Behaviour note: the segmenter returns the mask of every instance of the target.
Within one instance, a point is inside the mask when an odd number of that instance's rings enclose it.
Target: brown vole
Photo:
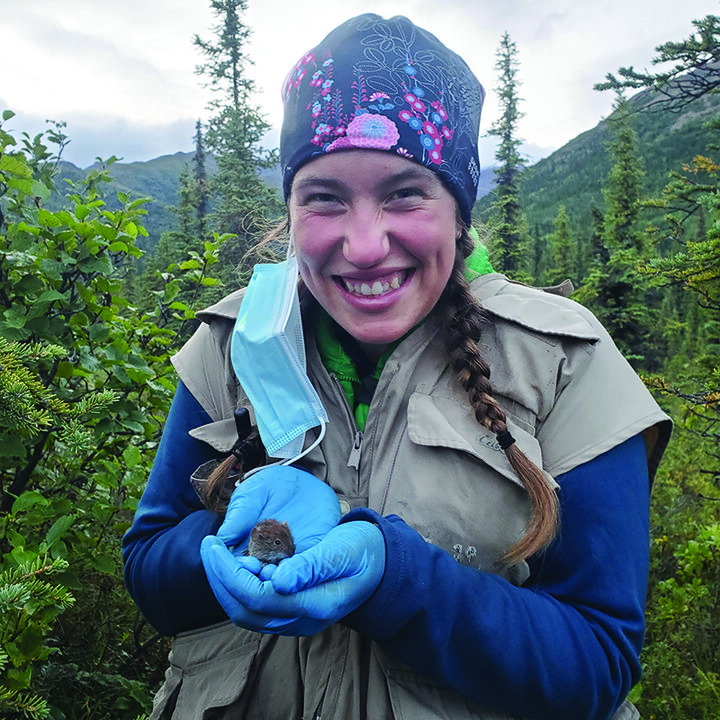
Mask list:
[[[293,555],[295,551],[293,537],[287,522],[283,522],[270,518],[259,522],[252,528],[246,554],[259,558],[264,565],[271,564],[277,565],[281,560]]]

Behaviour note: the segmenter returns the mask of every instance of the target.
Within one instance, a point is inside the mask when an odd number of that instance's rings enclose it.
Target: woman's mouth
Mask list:
[[[352,295],[366,297],[370,296],[377,297],[383,295],[399,288],[405,283],[409,275],[409,271],[397,271],[381,277],[365,280],[341,277],[338,278],[343,288]]]

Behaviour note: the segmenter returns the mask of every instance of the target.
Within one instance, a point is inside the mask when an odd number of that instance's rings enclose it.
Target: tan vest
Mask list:
[[[527,495],[492,434],[475,421],[465,394],[447,366],[447,357],[427,322],[399,345],[384,368],[370,408],[365,432],[360,436],[339,382],[323,368],[313,340],[307,343],[308,373],[330,417],[324,442],[303,460],[305,466],[335,489],[344,510],[365,505],[383,514],[397,513],[427,539],[471,567],[501,575],[518,586],[529,576],[525,561],[506,569],[497,562],[524,531],[530,511]],[[472,288],[490,315],[479,348],[491,367],[494,395],[507,412],[509,428],[521,449],[546,472],[548,481],[645,430],[651,476],[669,438],[669,422],[593,316],[575,303],[509,282],[498,274],[475,279]],[[498,719],[510,716],[487,710],[411,670],[360,634],[337,624],[315,637],[293,638],[255,634],[227,623],[183,634],[174,640],[166,682],[157,697],[153,718],[321,718],[328,720],[399,718]],[[190,434],[228,452],[236,437],[232,413],[237,405],[250,406],[230,367],[229,340],[241,298],[239,291],[200,315],[206,323],[173,360],[180,377],[214,421]],[[638,716],[628,703],[616,717],[625,720]]]

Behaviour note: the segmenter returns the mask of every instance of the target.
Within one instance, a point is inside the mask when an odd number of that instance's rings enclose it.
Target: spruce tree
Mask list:
[[[565,206],[561,204],[554,222],[554,232],[547,236],[544,283],[552,285],[562,282],[567,279],[572,280],[576,278],[577,259],[577,243],[571,230],[569,218]]]
[[[193,158],[193,173],[196,222],[197,223],[196,232],[198,238],[205,238],[207,231],[207,217],[209,210],[209,185],[207,169],[207,161],[202,122],[198,119],[196,123],[195,144],[195,152]]]
[[[206,78],[208,86],[215,92],[215,98],[209,105],[213,114],[208,123],[205,141],[218,166],[210,182],[215,205],[211,220],[215,229],[221,233],[234,233],[237,237],[236,242],[227,244],[223,251],[225,267],[237,265],[252,244],[255,233],[264,226],[264,217],[278,211],[278,200],[275,192],[266,185],[260,176],[260,170],[276,167],[277,155],[261,146],[261,140],[270,127],[257,105],[254,81],[248,76],[248,66],[252,64],[246,50],[250,29],[243,21],[242,17],[247,7],[247,0],[211,0],[210,6],[217,20],[213,40],[204,40],[196,36],[194,42],[207,60],[195,70]]]
[[[602,236],[602,240],[607,256],[607,262],[596,262],[577,294],[577,299],[589,306],[604,324],[623,353],[635,365],[647,368],[652,361],[651,356],[653,312],[648,303],[648,281],[639,271],[639,265],[646,259],[642,233],[638,231],[637,224],[644,173],[641,159],[637,151],[637,139],[628,114],[626,99],[618,92],[610,123],[614,135],[607,148],[613,163],[603,188],[606,206]]]
[[[709,93],[717,92],[720,87],[720,73],[717,66],[720,61],[720,16],[708,15],[704,18],[691,21],[696,31],[689,37],[679,42],[671,41],[655,47],[657,54],[652,60],[652,64],[662,68],[656,72],[638,72],[632,67],[621,67],[616,74],[608,73],[605,82],[596,84],[595,88],[599,90],[611,90],[654,88],[656,93],[649,96],[641,111],[655,111],[668,110],[681,113],[688,105]]]
[[[500,138],[495,157],[499,164],[495,171],[496,180],[495,199],[492,204],[491,241],[493,264],[499,271],[508,274],[516,279],[530,280],[528,272],[532,260],[530,250],[531,241],[526,219],[521,209],[519,194],[519,179],[525,164],[519,149],[522,141],[517,137],[517,123],[523,115],[519,109],[519,90],[517,48],[506,31],[502,37],[496,56],[495,68],[498,73],[498,84],[496,88],[501,109],[501,116],[492,124],[488,134]]]

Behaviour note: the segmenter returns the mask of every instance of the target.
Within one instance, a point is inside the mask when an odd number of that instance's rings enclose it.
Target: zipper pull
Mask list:
[[[363,433],[358,430],[355,435],[353,445],[348,459],[347,466],[355,469],[356,471],[359,467],[361,456],[361,449],[363,438]]]

